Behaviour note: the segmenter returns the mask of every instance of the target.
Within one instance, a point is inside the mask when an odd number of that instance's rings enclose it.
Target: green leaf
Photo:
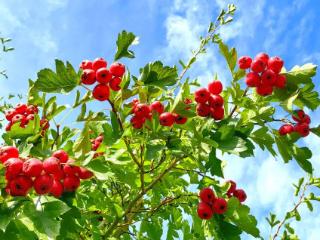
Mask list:
[[[285,74],[287,78],[288,82],[298,84],[302,83],[306,84],[308,83],[312,83],[311,77],[315,76],[317,68],[317,66],[311,63],[308,63],[301,66],[294,66],[289,72],[285,73]]]
[[[220,53],[223,55],[226,60],[228,65],[231,72],[232,73],[233,73],[237,62],[237,52],[235,48],[232,48],[229,50],[228,46],[221,41],[220,40],[219,45]]]
[[[293,155],[300,167],[306,171],[307,172],[311,174],[312,174],[313,170],[311,162],[306,159],[310,159],[312,156],[312,152],[306,147],[299,148],[295,146],[293,148]]]
[[[78,84],[80,80],[80,76],[75,71],[71,64],[67,61],[66,65],[60,60],[55,60],[56,68],[56,73],[50,69],[43,69],[39,71],[37,75],[38,77],[35,83],[35,87],[40,91],[50,93],[67,93],[73,90]]]
[[[318,136],[319,138],[320,136],[320,124],[318,127],[312,128],[311,127],[311,132]]]
[[[38,133],[40,129],[40,120],[38,115],[35,115],[35,116],[34,120],[30,121],[29,122],[25,127],[21,127],[19,122],[12,125],[11,130],[4,134],[7,136],[13,139],[24,139],[35,134],[36,133]]]
[[[122,31],[122,32],[118,34],[117,45],[117,51],[114,58],[115,61],[121,58],[125,57],[130,58],[134,58],[134,52],[130,50],[129,49],[130,45],[131,45],[136,41],[139,39],[131,32]]]
[[[163,66],[163,62],[158,61],[147,64],[144,68],[140,69],[140,81],[144,83],[144,85],[149,86],[155,86],[163,88],[174,85],[177,81],[178,76],[177,69],[176,67]]]
[[[267,127],[263,127],[253,132],[250,136],[250,137],[254,142],[258,144],[261,149],[264,150],[266,147],[270,153],[274,156],[276,156],[277,155],[274,149],[273,148],[274,140],[270,134],[268,133],[268,129]]]
[[[209,155],[209,160],[206,164],[206,169],[209,169],[211,174],[214,176],[218,176],[223,178],[224,177],[223,172],[222,165],[222,161],[216,157],[216,149],[214,148],[213,147]]]
[[[42,101],[41,97],[39,96],[39,92],[37,90],[35,86],[35,83],[31,80],[29,78],[29,82],[28,99],[28,104],[33,105],[37,105],[37,106],[41,105]]]
[[[77,152],[83,155],[91,151],[91,145],[89,132],[89,128],[87,123],[86,123],[80,135],[74,143],[73,150],[75,152]]]

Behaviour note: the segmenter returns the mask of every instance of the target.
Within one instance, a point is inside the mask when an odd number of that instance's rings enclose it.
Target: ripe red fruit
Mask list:
[[[277,77],[277,76],[272,70],[268,69],[262,73],[261,77],[261,81],[262,85],[268,85],[272,86],[276,83]]]
[[[222,107],[224,102],[224,100],[221,96],[216,94],[212,94],[212,96],[211,94],[208,100],[210,107],[217,108]]]
[[[157,101],[153,102],[150,106],[150,110],[153,112],[158,112],[156,113],[160,114],[164,112],[164,108],[163,104],[159,101]]]
[[[238,189],[234,191],[233,196],[237,198],[238,198],[238,199],[240,202],[244,202],[247,198],[247,196],[244,190],[240,189]]]
[[[81,81],[83,84],[90,85],[94,84],[96,81],[96,72],[94,70],[90,69],[85,69],[82,74],[81,77]]]
[[[217,80],[214,81],[209,83],[208,86],[208,91],[212,94],[219,94],[221,93],[223,89],[223,85],[222,85],[221,81]]]
[[[71,162],[70,162],[64,165],[63,168],[63,172],[68,175],[74,175],[78,174],[79,167],[77,166],[72,165],[73,161]]]
[[[34,188],[37,194],[41,195],[49,193],[53,185],[53,179],[50,175],[46,174],[44,175],[38,176],[35,180],[33,186],[34,184]]]
[[[277,57],[273,57],[269,58],[268,63],[268,69],[270,69],[276,73],[280,73],[280,72],[282,68],[284,63],[282,59],[281,58],[276,56]]]
[[[218,121],[218,120],[222,120],[224,117],[224,108],[222,107],[217,107],[219,108],[214,108],[212,112],[211,110],[211,115],[214,119]]]
[[[20,114],[24,114],[25,113],[27,109],[27,105],[22,103],[18,103],[20,104],[17,104],[15,108],[16,112]]]
[[[83,60],[80,65],[79,67],[84,70],[87,69],[92,69],[92,62],[88,60]]]
[[[24,162],[19,158],[9,158],[5,163],[6,169],[9,175],[10,174],[12,176],[16,176],[20,174],[22,172],[23,164]]]
[[[96,78],[98,82],[102,84],[106,84],[112,79],[112,75],[107,68],[101,68],[96,71]]]
[[[13,124],[14,123],[10,122],[6,125],[5,130],[6,131],[8,131],[6,132],[10,131]]]
[[[59,180],[53,180],[53,182],[52,186],[50,190],[50,195],[51,193],[54,197],[59,198],[60,198],[63,192],[63,186]]]
[[[38,109],[37,106],[31,105],[29,105],[26,110],[26,112],[28,115],[31,114],[37,114],[38,113]]]
[[[12,123],[16,123],[18,122],[22,123],[19,125],[21,126],[25,125],[26,121],[26,117],[24,115],[20,114],[16,114],[12,119],[12,121],[11,119]]]
[[[206,103],[208,100],[210,96],[210,92],[205,88],[200,88],[195,91],[195,101],[198,103]]]
[[[43,163],[43,168],[46,173],[51,174],[52,174],[59,171],[60,169],[60,162],[58,158],[54,157],[50,157],[46,159]]]
[[[142,128],[145,121],[145,118],[144,117],[134,116],[133,116],[130,121],[132,125],[135,129],[139,129]]]
[[[26,121],[28,123],[30,121],[34,120],[35,117],[34,114],[29,114],[28,116],[27,114]]]
[[[149,113],[150,113],[150,109],[148,105],[143,103],[140,103],[136,105],[134,109],[134,114],[139,117],[148,117]]]
[[[97,58],[93,61],[92,65],[92,69],[95,71],[96,71],[101,68],[106,68],[107,66],[107,62],[102,58]]]
[[[279,133],[280,135],[284,135],[292,133],[294,130],[294,126],[290,124],[286,124],[284,125],[279,128]]]
[[[94,141],[94,143],[99,145],[100,147],[100,145],[103,141],[103,139],[104,139],[102,135],[100,136],[98,136]]]
[[[306,116],[305,112],[302,110],[296,110],[292,116],[293,120],[297,122],[303,122]]]
[[[226,212],[227,210],[227,201],[225,199],[221,198],[218,198],[214,201],[213,206],[213,212],[218,214],[222,214]]]
[[[68,175],[70,176],[67,176],[64,180],[63,184],[64,188],[65,191],[70,192],[74,192],[80,185],[80,179],[76,176],[72,175]]]
[[[168,112],[163,112],[165,113],[160,114],[159,119],[160,125],[165,126],[171,126],[173,125],[175,121],[175,117],[172,113]]]
[[[11,121],[13,117],[17,114],[18,114],[16,110],[12,109],[11,109],[9,110],[5,113],[6,120],[7,119],[9,121]]]
[[[311,121],[310,117],[306,114],[304,118],[303,120],[302,118],[302,122],[308,124],[312,123],[311,122]]]
[[[286,76],[279,74],[276,79],[275,84],[276,87],[281,89],[285,87],[286,85]]]
[[[207,219],[206,220],[211,218],[213,214],[213,212],[211,208],[208,204],[204,202],[200,202],[198,205],[197,211],[199,218],[203,219]]]
[[[31,158],[23,163],[23,167],[22,170],[26,176],[32,177],[36,177],[42,174],[43,166],[42,161],[39,160],[35,158]]]
[[[3,164],[4,163],[9,159],[12,158],[18,158],[19,156],[19,152],[17,148],[12,146],[5,146],[0,148],[0,160]]]
[[[209,105],[204,103],[203,104],[199,103],[201,104],[197,104],[196,111],[197,111],[197,115],[201,116],[202,117],[206,117],[210,115],[210,107]]]
[[[110,91],[109,87],[107,85],[99,84],[94,88],[92,93],[94,98],[100,101],[104,101],[109,99]]]
[[[17,177],[11,180],[8,184],[9,194],[12,196],[26,196],[29,190],[32,186],[33,185],[32,181],[29,177],[25,176],[17,176]]]
[[[65,174],[63,170],[61,168],[59,171],[54,173],[53,175],[52,173],[52,177],[56,180],[61,180],[65,178]]]
[[[89,170],[83,167],[80,167],[78,173],[78,175],[80,179],[85,179],[83,180],[88,179],[89,179],[94,176],[93,172],[92,172]]]
[[[273,87],[270,85],[260,84],[262,85],[257,86],[256,91],[258,95],[262,96],[266,96],[271,95],[273,91]]]
[[[248,87],[257,87],[260,83],[261,79],[260,81],[260,75],[254,72],[251,72],[247,73],[245,81]]]
[[[110,68],[110,72],[115,76],[118,77],[122,77],[124,75],[125,71],[125,67],[122,63],[116,62],[112,64],[111,64]]]
[[[59,150],[55,152],[52,154],[52,158],[53,157],[57,158],[60,162],[61,163],[66,163],[68,161],[69,157],[67,153],[63,150]]]
[[[48,119],[42,118],[40,121],[40,125],[42,128],[42,130],[47,130],[50,126]]]
[[[234,194],[234,192],[236,189],[236,183],[234,181],[230,180],[229,180],[226,182],[230,184],[230,186],[227,192],[227,195],[230,197],[233,192]]]
[[[257,59],[263,61],[266,66],[267,66],[269,58],[269,55],[265,53],[260,53],[256,55],[255,59]]]
[[[178,124],[185,124],[187,122],[187,118],[177,114],[175,117],[175,123]]]
[[[254,72],[259,73],[264,71],[266,67],[266,64],[260,59],[257,59],[253,60],[253,61],[251,65],[251,70]]]
[[[240,69],[246,69],[250,68],[252,61],[252,59],[248,56],[243,56],[238,59],[238,64]]]
[[[295,126],[294,130],[298,133],[303,137],[305,137],[309,135],[310,131],[309,125],[306,123],[299,123]]]
[[[216,198],[214,193],[212,189],[210,188],[203,188],[200,192],[200,197],[201,201],[206,202],[204,203],[212,204],[215,199]]]
[[[115,77],[111,79],[109,83],[110,88],[114,91],[118,91],[121,90],[120,84],[121,84],[122,79],[119,77]]]

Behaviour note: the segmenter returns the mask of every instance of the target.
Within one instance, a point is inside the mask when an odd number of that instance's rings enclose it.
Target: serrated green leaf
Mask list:
[[[121,58],[125,57],[130,58],[134,58],[134,52],[130,50],[129,51],[129,47],[135,42],[135,39],[137,42],[137,37],[131,32],[122,31],[122,32],[118,34],[117,45],[117,51],[114,58],[115,61]]]

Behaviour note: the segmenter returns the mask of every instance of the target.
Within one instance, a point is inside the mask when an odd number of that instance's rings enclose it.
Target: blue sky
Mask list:
[[[7,69],[9,80],[1,80],[0,94],[5,95],[9,93],[24,93],[29,78],[35,79],[37,70],[46,67],[52,67],[55,58],[71,61],[76,67],[82,59],[91,59],[101,56],[111,61],[115,50],[115,42],[118,32],[124,29],[131,31],[140,37],[140,44],[134,47],[136,58],[125,62],[133,73],[137,73],[139,68],[149,61],[160,59],[172,66],[181,58],[185,60],[190,56],[190,50],[198,46],[198,37],[205,32],[208,23],[228,1],[220,0],[166,0],[160,1],[150,0],[128,1],[123,0],[91,1],[44,0],[32,2],[14,0],[0,2],[0,33],[13,39],[12,45],[16,50],[5,55],[5,60],[0,60],[0,66]],[[317,0],[284,0],[280,1],[254,0],[237,1],[238,10],[234,23],[223,32],[222,37],[228,44],[236,47],[240,55],[253,55],[264,50],[271,55],[280,55],[285,61],[285,67],[290,68],[297,64],[301,65],[308,62],[320,63],[320,33],[318,25],[320,21],[320,6]],[[269,211],[280,213],[291,207],[292,197],[291,183],[303,174],[295,163],[283,164],[281,159],[274,159],[266,153],[257,150],[255,159],[238,159],[234,157],[224,156],[227,161],[226,176],[237,181],[248,193],[248,202],[254,213],[261,221],[260,227],[266,235],[269,230],[264,219]],[[213,47],[195,65],[191,75],[198,78],[204,85],[210,80],[215,72],[226,85],[230,80],[224,61],[219,55],[217,49]],[[308,213],[306,209],[302,210],[303,219],[297,231],[302,239],[319,239],[320,230],[319,207],[312,213]],[[320,169],[318,144],[320,140],[311,135],[301,143],[308,145],[314,152],[313,163],[319,177]],[[319,113],[313,113],[313,126],[320,125]],[[320,91],[320,83],[316,89]],[[317,76],[314,81],[320,81]]]

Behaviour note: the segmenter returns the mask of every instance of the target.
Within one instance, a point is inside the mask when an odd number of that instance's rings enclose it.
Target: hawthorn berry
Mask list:
[[[211,109],[211,115],[214,119],[218,121],[218,120],[222,120],[224,117],[224,109],[223,107],[219,107],[217,108]]]
[[[158,112],[156,113],[160,114],[164,112],[164,107],[163,105],[160,101],[156,101],[151,104],[150,105],[150,110],[153,112]]]
[[[211,218],[213,214],[212,208],[208,204],[204,202],[200,202],[198,205],[197,211],[199,218],[204,219],[206,220]]]
[[[18,158],[19,156],[19,152],[17,148],[12,146],[5,146],[0,148],[0,160],[3,164],[4,163],[9,159],[12,158]]]
[[[294,130],[294,126],[290,124],[286,124],[284,125],[279,128],[279,133],[280,135],[284,135],[292,133]]]
[[[273,86],[275,83],[277,79],[277,76],[272,70],[268,69],[262,73],[261,78],[261,84],[264,85],[268,85]]]
[[[205,88],[200,88],[195,91],[195,101],[198,103],[206,103],[208,100],[210,96],[210,92]]]
[[[238,198],[238,199],[240,202],[244,202],[247,198],[247,196],[244,190],[240,189],[238,189],[234,191],[233,196],[237,198]]]
[[[92,65],[92,69],[95,71],[96,71],[101,68],[105,68],[107,67],[107,63],[105,59],[101,58],[97,58],[93,61]]]
[[[297,122],[303,122],[304,118],[305,120],[306,115],[304,111],[302,110],[296,110],[292,116],[293,120]]]
[[[48,174],[38,176],[34,181],[34,183],[33,185],[35,190],[37,194],[42,195],[49,193],[53,185],[53,183],[54,179]]]
[[[247,73],[245,81],[247,86],[250,87],[256,87],[260,84],[261,78],[260,80],[260,75],[254,72],[250,72],[248,73]]]
[[[216,198],[214,193],[212,189],[210,188],[203,188],[200,192],[200,197],[201,201],[202,201],[208,204],[212,204]]]
[[[104,101],[109,99],[110,93],[110,91],[109,86],[103,84],[99,84],[94,87],[96,88],[94,88],[92,93],[94,98],[100,101]]]
[[[96,78],[97,82],[101,83],[102,84],[106,84],[112,79],[112,75],[107,68],[101,68],[96,71]]]
[[[150,109],[148,105],[143,103],[140,103],[136,105],[134,109],[134,114],[139,117],[148,117],[149,113],[150,113]]]
[[[9,194],[12,196],[26,196],[29,190],[32,186],[33,184],[32,180],[29,177],[21,175],[13,179],[8,183]]]
[[[208,91],[212,94],[219,94],[221,93],[223,89],[223,85],[222,85],[221,81],[217,80],[214,81],[209,83],[208,86]]]
[[[215,94],[211,94],[208,100],[210,107],[217,108],[222,107],[224,102],[224,99],[219,95]]]
[[[54,157],[50,157],[46,159],[43,163],[43,169],[46,173],[51,174],[52,174],[59,171],[60,169],[60,162],[58,158]]]
[[[63,166],[63,172],[67,175],[77,175],[78,173],[79,167],[74,165],[72,165],[74,161],[69,161],[68,163]]]
[[[197,111],[197,115],[201,116],[202,117],[206,117],[210,115],[210,106],[208,104],[204,103],[202,104],[197,104],[196,111]]]
[[[175,117],[175,123],[178,124],[185,124],[187,122],[187,118],[177,114]]]
[[[27,109],[27,105],[23,103],[20,103],[16,105],[15,110],[18,114],[24,114],[25,113]]]
[[[81,83],[82,83],[86,85],[91,85],[95,83],[96,81],[96,72],[94,70],[90,69],[85,69],[82,74],[81,77]]]
[[[65,178],[63,182],[64,190],[68,192],[74,192],[80,185],[80,181],[79,177],[78,177],[74,175],[69,175],[66,177]]]
[[[175,121],[175,117],[172,113],[168,112],[163,112],[165,113],[160,114],[159,119],[160,125],[165,126],[171,126],[173,125]]]
[[[110,69],[109,69],[112,74],[113,75],[117,77],[122,77],[124,75],[125,71],[125,67],[122,63],[116,62],[114,63],[112,63],[110,67]]]
[[[37,106],[32,105],[28,105],[26,111],[26,113],[27,115],[32,114],[37,114],[38,113],[38,109]]]
[[[12,176],[16,176],[20,174],[22,171],[24,161],[19,158],[9,158],[5,163],[6,169],[8,173]]]
[[[79,67],[84,70],[88,69],[92,69],[92,62],[89,60],[83,60],[80,65]]]
[[[24,115],[20,114],[16,114],[12,119],[11,122],[14,123],[20,122],[21,124],[19,125],[24,126],[26,122],[26,117]]]
[[[42,128],[42,130],[47,130],[50,126],[49,120],[45,118],[42,118],[40,121],[40,125]]]
[[[145,123],[145,119],[144,117],[134,116],[133,116],[130,121],[133,127],[137,129],[138,129],[142,128],[144,123]]]
[[[121,85],[122,79],[119,77],[114,77],[110,80],[109,85],[110,87],[113,91],[117,91],[121,90],[120,83]]]
[[[248,56],[243,56],[238,59],[238,64],[240,69],[246,69],[250,68],[252,61],[252,59]]]
[[[301,136],[305,137],[309,135],[310,131],[309,125],[306,123],[298,123],[294,128],[295,132],[299,133]]]
[[[230,184],[230,186],[227,192],[228,197],[232,196],[230,195],[233,194],[236,189],[236,184],[233,180],[229,180],[226,182]]]
[[[266,96],[271,95],[273,91],[273,87],[271,85],[261,84],[258,87],[257,85],[256,91],[258,95],[262,96]]]
[[[13,117],[17,114],[18,114],[16,110],[12,109],[11,109],[9,110],[5,113],[6,120],[7,119],[9,121],[11,121]]]
[[[284,63],[282,59],[281,58],[276,56],[277,57],[273,57],[269,58],[268,63],[268,69],[270,69],[274,72],[278,74],[278,72],[279,74],[282,68]]]
[[[35,116],[34,114],[29,114],[28,116],[27,114],[26,121],[28,123],[30,121],[34,120]]]
[[[57,198],[60,198],[63,193],[63,186],[59,180],[54,179],[53,182],[52,186],[49,192],[52,195]]]
[[[61,180],[65,178],[65,174],[63,170],[64,169],[60,169],[59,171],[52,174],[52,177],[56,180]]]
[[[213,203],[213,212],[218,214],[222,214],[226,212],[227,210],[227,201],[225,199],[221,198],[217,198]]]
[[[10,131],[13,124],[14,123],[10,122],[6,125],[5,130],[6,131],[8,131],[6,132]]]
[[[57,150],[59,151],[55,151],[52,155],[52,157],[53,157],[57,158],[60,162],[61,163],[66,163],[68,161],[69,157],[67,153],[63,150]]]
[[[264,71],[266,67],[266,64],[260,59],[256,59],[252,61],[251,65],[251,69],[253,72],[260,73]]]
[[[275,84],[276,87],[281,89],[285,87],[286,85],[286,76],[279,74],[276,79]]]
[[[264,62],[265,66],[267,66],[269,58],[269,55],[265,53],[260,53],[256,55],[255,59],[260,60]]]
[[[35,158],[31,158],[23,163],[23,167],[22,170],[25,175],[31,177],[39,177],[37,176],[41,175],[43,168],[43,164],[40,160]]]
[[[79,167],[78,175],[80,179],[85,179],[83,180],[87,179],[89,179],[94,176],[93,172],[83,167]]]

